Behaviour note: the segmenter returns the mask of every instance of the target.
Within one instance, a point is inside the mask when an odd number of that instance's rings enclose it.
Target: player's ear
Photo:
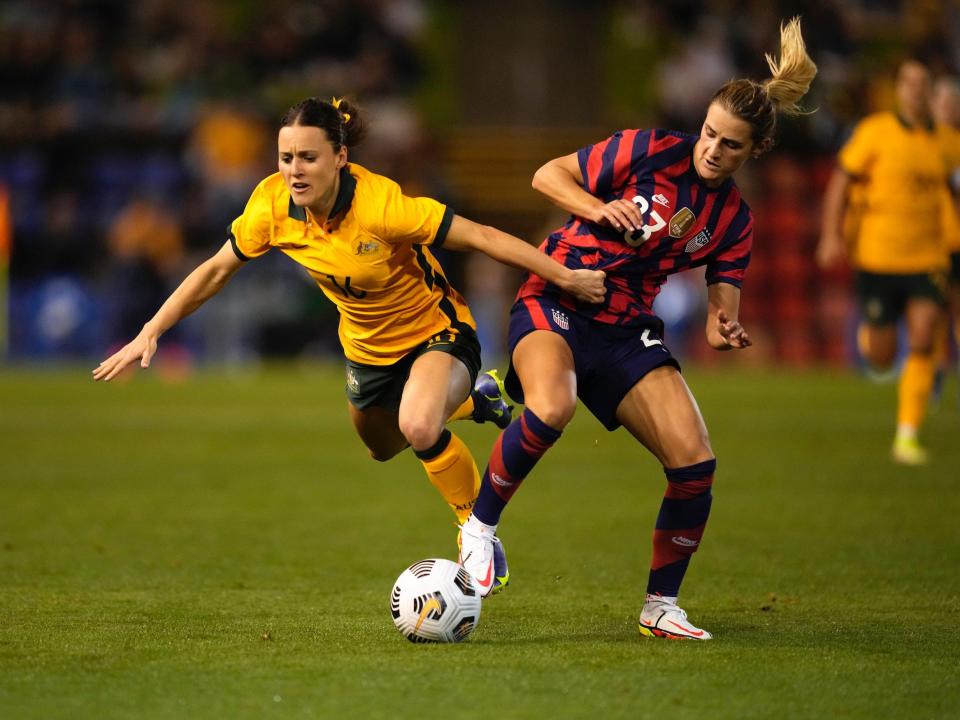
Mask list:
[[[755,159],[767,152],[772,148],[773,142],[771,138],[763,138],[761,141],[755,144],[751,154],[751,157]]]

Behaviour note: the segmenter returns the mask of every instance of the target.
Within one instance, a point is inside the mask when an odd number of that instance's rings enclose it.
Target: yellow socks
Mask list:
[[[472,392],[467,398],[454,412],[447,421],[453,421],[467,419],[472,417],[474,410],[474,404]]]
[[[454,512],[461,524],[469,517],[480,488],[480,476],[474,460],[467,446],[447,429],[444,429],[437,443],[426,451],[413,451],[422,463],[430,480]]]
[[[930,354],[910,353],[904,363],[899,384],[898,395],[898,411],[897,418],[898,426],[905,427],[919,428],[925,416],[933,385],[935,369],[935,361]]]

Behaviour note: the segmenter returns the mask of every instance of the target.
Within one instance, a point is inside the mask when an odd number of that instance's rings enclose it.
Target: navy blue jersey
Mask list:
[[[686,269],[706,265],[706,284],[725,282],[740,287],[750,256],[753,231],[753,216],[731,177],[718,188],[708,188],[694,170],[692,152],[698,136],[657,129],[620,131],[604,141],[577,151],[585,190],[605,202],[623,198],[638,204],[645,224],[641,230],[623,232],[573,216],[541,244],[540,250],[568,267],[604,270],[607,274],[607,296],[602,304],[581,303],[536,275],[528,275],[520,289],[517,298],[544,295],[555,297],[567,308],[601,322],[623,326],[641,325],[653,314],[652,304],[667,276]]]

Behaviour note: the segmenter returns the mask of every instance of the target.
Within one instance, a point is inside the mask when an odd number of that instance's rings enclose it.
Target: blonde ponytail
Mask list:
[[[765,89],[776,110],[788,115],[808,114],[798,104],[799,100],[806,95],[817,72],[817,66],[807,54],[800,27],[800,19],[798,15],[785,24],[781,24],[780,33],[780,60],[767,53],[765,57],[772,77],[763,83]]]
[[[764,148],[768,149],[772,145],[778,111],[791,115],[805,114],[797,103],[807,92],[817,72],[816,66],[807,53],[800,29],[800,17],[795,17],[781,27],[781,47],[779,61],[767,53],[766,57],[772,77],[762,83],[747,79],[732,80],[719,89],[711,100],[753,127],[753,139]]]

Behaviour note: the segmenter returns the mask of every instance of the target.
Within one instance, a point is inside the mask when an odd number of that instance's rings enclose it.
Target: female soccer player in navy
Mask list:
[[[471,222],[431,198],[408,198],[395,182],[348,161],[348,149],[362,140],[364,124],[358,108],[346,101],[308,98],[287,110],[278,133],[278,170],[256,186],[242,215],[229,226],[229,238],[215,255],[199,266],[179,286],[133,340],[94,369],[94,379],[108,381],[134,361],[147,368],[162,334],[217,293],[243,264],[276,248],[303,266],[340,313],[339,335],[346,359],[348,407],[355,429],[375,460],[386,461],[410,445],[431,479],[462,523],[467,518],[478,490],[480,476],[468,447],[443,426],[448,419],[468,416],[487,393],[469,396],[480,369],[480,349],[473,319],[463,297],[450,285],[430,248],[481,251],[500,261],[539,274],[585,302],[600,302],[605,294],[603,271],[564,267],[521,240],[493,228]],[[497,397],[496,382],[488,382]]]
[[[653,300],[668,274],[705,265],[708,288],[707,342],[717,350],[744,349],[752,343],[738,320],[740,287],[750,256],[754,220],[732,177],[748,158],[757,157],[771,147],[778,112],[800,113],[797,103],[806,92],[817,70],[803,44],[798,18],[781,27],[781,60],[767,56],[773,77],[762,84],[745,79],[731,81],[714,94],[699,136],[664,130],[624,130],[599,143],[547,163],[534,175],[533,186],[572,216],[540,246],[543,252],[572,268],[602,269],[607,275],[607,297],[600,305],[583,304],[550,282],[530,275],[521,287],[511,313],[509,337],[511,364],[507,379],[507,392],[527,405],[524,412],[497,438],[471,518],[461,529],[461,561],[486,593],[497,584],[492,560],[497,543],[496,530],[503,508],[541,456],[555,443],[574,414],[578,397],[609,431],[624,425],[664,466],[668,486],[654,530],[652,566],[639,628],[644,635],[705,639],[711,634],[692,625],[675,602],[691,555],[699,546],[711,504],[711,488],[716,463],[702,416],[662,337],[663,323],[652,313]]]

